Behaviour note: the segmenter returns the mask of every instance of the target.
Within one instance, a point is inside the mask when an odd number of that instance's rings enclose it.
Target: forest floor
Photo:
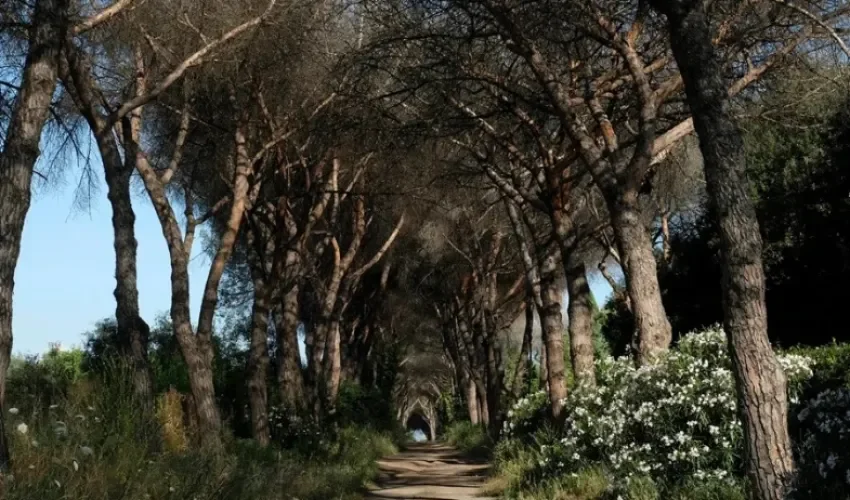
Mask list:
[[[442,500],[495,500],[495,497],[484,497],[484,493],[490,467],[486,462],[468,457],[448,445],[436,443],[410,445],[403,453],[379,460],[380,473],[366,496],[367,500],[393,499]]]

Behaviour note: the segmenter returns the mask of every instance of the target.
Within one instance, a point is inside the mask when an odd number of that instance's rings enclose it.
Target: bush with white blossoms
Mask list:
[[[597,386],[575,386],[565,401],[566,423],[560,438],[541,445],[539,464],[543,475],[556,475],[573,472],[592,464],[602,464],[619,480],[628,481],[630,477],[647,476],[665,483],[676,483],[690,478],[698,480],[730,478],[741,471],[742,430],[736,411],[734,381],[724,332],[717,326],[706,331],[687,335],[655,365],[636,368],[631,358],[604,358],[597,361]],[[794,388],[811,373],[805,358],[798,357],[780,360]],[[524,424],[509,417],[507,427],[515,429]]]
[[[546,391],[541,390],[521,398],[515,402],[507,413],[507,417],[503,424],[503,437],[514,437],[521,439],[534,433],[545,421],[547,416],[548,398]]]
[[[823,390],[817,397],[803,403],[791,416],[792,427],[798,437],[796,449],[799,478],[797,486],[799,498],[846,499],[850,489],[850,389],[845,388]]]

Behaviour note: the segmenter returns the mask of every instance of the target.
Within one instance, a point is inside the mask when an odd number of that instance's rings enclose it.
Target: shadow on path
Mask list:
[[[495,497],[482,497],[482,490],[487,479],[490,465],[486,462],[466,457],[452,447],[442,444],[429,444],[412,444],[402,453],[379,460],[379,474],[376,480],[376,486],[370,489],[366,496],[366,500],[391,499],[422,500],[495,500]]]

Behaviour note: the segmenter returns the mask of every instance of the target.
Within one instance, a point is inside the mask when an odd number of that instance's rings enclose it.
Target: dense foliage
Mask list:
[[[788,103],[798,94],[783,88],[780,94],[766,98],[777,112],[745,122],[748,166],[755,204],[765,246],[764,250],[769,331],[772,341],[787,346],[800,344],[819,345],[846,338],[846,318],[843,313],[846,296],[837,285],[850,279],[850,175],[847,146],[850,135],[850,102],[841,90],[825,97]],[[671,237],[670,264],[662,267],[659,277],[666,307],[675,330],[682,332],[702,328],[722,320],[718,231],[704,207],[697,213],[679,220]]]
[[[636,498],[664,498],[693,487],[729,490],[721,498],[743,498],[742,436],[725,336],[718,327],[685,336],[659,364],[637,368],[630,358],[601,358],[597,364],[597,385],[579,385],[571,392],[566,401],[567,416],[564,428],[552,429],[545,425],[545,392],[533,393],[516,401],[505,423],[506,440],[497,447],[499,466],[515,492],[537,485],[545,490],[547,483],[597,475],[604,486],[595,498],[619,494],[635,499],[636,489],[652,487],[653,495]],[[789,380],[790,399],[796,403],[791,420],[797,420],[796,446],[800,471],[798,486],[800,498],[839,498],[850,485],[846,472],[849,459],[845,440],[850,404],[846,388],[827,388],[816,376],[818,363],[816,358],[794,352],[778,356]],[[815,392],[819,394],[811,400],[804,396]],[[820,349],[828,356],[833,347]]]

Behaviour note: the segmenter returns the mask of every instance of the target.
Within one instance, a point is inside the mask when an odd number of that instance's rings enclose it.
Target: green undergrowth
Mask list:
[[[324,431],[325,439],[308,452],[297,446],[262,448],[253,441],[225,436],[223,447],[214,451],[202,451],[192,445],[191,432],[184,425],[179,402],[170,405],[167,395],[160,395],[157,414],[147,417],[130,395],[129,387],[83,379],[75,382],[62,398],[9,400],[5,417],[6,430],[10,440],[13,462],[11,472],[0,477],[0,498],[7,500],[57,500],[76,499],[99,500],[203,500],[356,499],[362,496],[363,486],[377,474],[376,459],[397,451],[393,434],[341,423]],[[127,377],[112,377],[120,383]]]
[[[445,430],[444,439],[450,444],[466,454],[474,457],[487,458],[491,456],[493,448],[493,443],[483,426],[474,424],[468,421],[460,421],[452,424]]]

